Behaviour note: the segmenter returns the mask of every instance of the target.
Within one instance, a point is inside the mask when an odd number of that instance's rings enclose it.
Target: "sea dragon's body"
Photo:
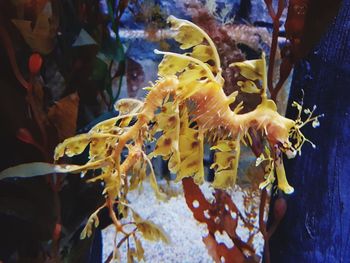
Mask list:
[[[250,132],[253,131],[265,140],[268,150],[258,158],[257,164],[266,161],[270,167],[269,172],[266,176],[266,181],[262,183],[261,187],[267,186],[274,181],[276,171],[279,189],[287,193],[292,193],[293,189],[287,182],[283,165],[282,156],[283,151],[291,158],[299,151],[304,142],[308,141],[298,129],[306,123],[302,122],[299,115],[296,121],[283,117],[278,113],[275,103],[267,98],[266,89],[267,84],[265,58],[231,64],[240,69],[241,75],[247,79],[238,83],[243,92],[256,93],[261,94],[261,102],[253,111],[243,114],[239,113],[243,107],[241,102],[232,110],[230,105],[235,102],[237,91],[227,96],[223,90],[223,79],[221,75],[220,60],[216,49],[212,41],[206,33],[190,22],[170,17],[170,21],[177,33],[174,38],[182,44],[179,48],[186,49],[193,48],[191,53],[180,54],[168,52],[154,51],[165,56],[159,67],[159,80],[149,88],[149,92],[144,102],[137,103],[133,100],[124,99],[117,103],[117,107],[123,113],[118,117],[131,119],[130,112],[137,119],[136,123],[120,136],[116,145],[113,149],[114,160],[118,174],[125,174],[131,169],[136,157],[132,154],[124,161],[126,165],[120,164],[121,154],[128,142],[133,143],[133,148],[128,147],[129,153],[142,151],[145,138],[158,138],[155,149],[148,157],[160,156],[169,161],[169,168],[171,172],[176,173],[178,180],[192,175],[197,183],[201,183],[204,177],[203,158],[203,145],[206,140],[212,145],[211,149],[216,151],[214,163],[211,168],[215,169],[215,178],[212,186],[218,188],[227,188],[235,184],[240,152],[240,143],[251,142]],[[310,115],[306,122],[318,120]],[[293,146],[289,139],[292,137],[297,144]],[[160,137],[154,136],[156,132],[160,132]],[[301,113],[300,105],[295,104]]]
[[[224,139],[227,141],[235,144],[235,157],[238,163],[240,142],[244,136],[248,134],[251,129],[266,136],[268,141],[272,145],[286,145],[290,144],[288,139],[291,128],[295,126],[295,122],[278,114],[275,104],[270,100],[265,100],[253,111],[243,114],[239,114],[230,109],[230,104],[234,101],[234,97],[226,96],[221,86],[214,82],[209,81],[196,91],[192,91],[190,97],[184,98],[185,91],[179,89],[179,80],[175,77],[170,77],[161,80],[151,89],[146,98],[143,106],[137,117],[138,121],[134,125],[131,130],[124,134],[123,142],[132,139],[137,139],[132,134],[137,135],[137,131],[143,126],[146,125],[155,118],[155,112],[164,105],[165,98],[172,98],[172,102],[179,103],[179,108],[192,104],[194,109],[191,113],[191,119],[196,123],[197,129],[204,137],[216,134],[218,137],[216,141]],[[285,178],[284,169],[279,169],[277,174],[280,189],[288,193],[294,191],[288,184]],[[119,155],[125,143],[121,143],[115,153]],[[276,160],[275,164],[282,165],[282,160]],[[234,170],[231,176],[235,177]],[[191,174],[186,175],[191,177]]]

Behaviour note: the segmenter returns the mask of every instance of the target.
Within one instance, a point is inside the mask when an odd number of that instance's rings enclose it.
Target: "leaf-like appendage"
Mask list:
[[[115,109],[119,111],[119,116],[124,115],[131,114],[139,112],[143,105],[143,102],[137,99],[125,98],[126,99],[121,99],[116,102],[114,106]]]
[[[215,60],[212,48],[210,46],[206,45],[198,45],[194,47],[192,52],[191,55],[191,56],[200,60],[204,62],[206,62],[210,60],[214,61]]]
[[[146,165],[143,159],[140,159],[136,161],[136,162],[130,170],[132,170],[132,174],[131,175],[129,188],[130,190],[134,190],[138,188],[140,184],[146,177]]]
[[[158,67],[158,75],[162,77],[168,76],[170,75],[174,75],[179,72],[181,72],[187,67],[190,62],[188,60],[181,58],[173,56],[165,55]]]
[[[85,226],[80,235],[80,239],[85,239],[85,237],[89,237],[88,238],[92,235],[93,227],[98,227],[99,223],[99,219],[97,215],[97,212],[100,210],[98,210],[90,216]]]
[[[149,220],[144,220],[138,213],[133,210],[132,211],[133,218],[139,231],[141,231],[144,238],[151,241],[162,241],[167,244],[171,243],[170,242],[170,239],[165,233],[162,227],[158,226],[151,221]]]
[[[197,81],[202,78],[207,78],[207,72],[201,67],[197,65],[190,64],[188,68],[186,68],[186,70],[179,75],[179,86],[186,87],[186,86],[194,81]]]
[[[141,231],[142,234],[145,239],[152,241],[163,241],[163,242],[168,244],[170,243],[170,239],[169,238],[165,233],[163,229],[152,222],[147,220],[143,221],[142,221],[136,224],[139,231]]]
[[[238,62],[230,64],[230,67],[237,66],[240,70],[240,74],[244,77],[248,79],[253,81],[257,80],[261,80],[263,77],[265,64],[265,60],[263,59],[258,59],[254,60],[249,60],[242,62]]]
[[[177,146],[178,142],[176,139],[176,137],[178,137],[175,131],[173,130],[163,134],[158,140],[154,152],[153,150],[152,156],[158,156],[169,157],[174,151]]]
[[[173,102],[166,102],[162,107],[161,112],[157,115],[155,119],[156,123],[157,131],[161,131],[163,133],[158,140],[156,144],[155,149],[150,155],[150,159],[156,156],[162,156],[164,160],[169,160],[169,167],[170,171],[176,173],[180,162],[179,147],[179,140],[180,122],[179,115],[178,104]]]
[[[144,257],[144,251],[141,241],[137,238],[135,236],[136,255],[137,258],[140,262]]]
[[[81,134],[74,137],[69,138],[65,140],[61,143],[56,146],[55,152],[54,159],[57,160],[65,155],[69,157],[71,157],[82,153],[91,141],[91,137],[87,134]]]
[[[150,177],[150,184],[155,194],[157,199],[165,201],[167,198],[166,194],[162,193],[158,185],[155,174],[152,167]]]
[[[232,162],[235,157],[234,158],[234,153],[230,152],[216,152],[215,154],[215,158],[214,162],[211,166],[211,168],[215,168],[217,170],[221,170],[230,168],[232,166]]]
[[[241,87],[241,91],[243,92],[252,94],[253,93],[260,93],[261,91],[259,90],[254,82],[250,80],[245,80],[247,81],[239,81],[238,80],[237,85]]]
[[[188,98],[199,90],[203,87],[203,86],[204,85],[197,80],[190,82],[184,86],[183,86],[181,82],[180,81],[181,86],[179,86],[179,87],[176,92],[177,92],[177,97],[180,99],[186,99]]]
[[[178,111],[176,108],[176,104],[175,106],[173,102],[167,102],[162,106],[161,111],[156,117],[155,119],[157,126],[157,131],[164,131],[175,129],[176,126],[179,125],[178,115]]]
[[[117,196],[120,196],[120,192],[122,184],[122,180],[120,175],[119,175],[117,171],[113,171],[113,170],[109,168],[111,167],[107,168],[106,176],[104,177],[105,187],[104,191],[103,192],[104,194],[108,194],[109,197],[113,199],[113,200],[117,198]]]
[[[116,143],[117,139],[118,138],[93,138],[90,143],[89,152],[89,156],[90,160],[98,160],[104,158],[106,158],[108,154],[108,149],[110,148]]]
[[[276,172],[278,183],[278,188],[282,190],[283,192],[287,194],[291,194],[294,192],[294,188],[291,186],[289,184],[287,180],[285,171],[282,159],[278,159],[275,163]]]
[[[121,99],[117,101],[114,105],[114,107],[118,112],[119,110],[119,116],[136,113],[140,111],[143,105],[143,102],[141,101],[140,100],[127,98],[128,99]]]
[[[224,140],[219,140],[215,145],[210,148],[210,150],[219,150],[223,152],[230,152],[233,148],[234,145],[233,145],[232,141]]]
[[[189,119],[188,113],[186,108],[184,108],[181,113],[181,122],[182,124],[180,130],[180,142],[179,146],[181,162],[179,168],[176,179],[178,181],[186,177],[193,176],[196,183],[201,184],[204,180],[204,170],[203,157],[204,159],[203,135],[198,130],[194,128],[190,128]]]
[[[235,185],[236,181],[237,173],[237,171],[231,170],[222,170],[215,173],[215,178],[212,184],[213,187],[219,189],[226,189]]]
[[[235,142],[227,140],[220,140],[210,149],[214,149],[218,150],[214,156],[214,162],[210,168],[215,168],[215,176],[214,180],[212,184],[214,188],[225,189],[231,187],[235,184],[237,175],[237,171],[240,153],[240,142],[238,141]]]
[[[204,37],[202,33],[197,30],[199,29],[194,28],[188,21],[175,18],[174,16],[170,16],[167,21],[170,22],[173,29],[177,31],[176,36],[175,34],[174,38],[177,42],[181,43],[180,48],[183,49],[187,49],[202,43],[204,39]]]
[[[111,176],[112,170],[111,166],[106,166],[101,168],[101,174],[97,176],[87,180],[87,182],[91,183],[94,182],[98,181],[99,180],[104,180]]]

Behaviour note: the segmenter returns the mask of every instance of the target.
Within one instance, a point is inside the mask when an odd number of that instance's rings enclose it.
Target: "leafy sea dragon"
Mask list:
[[[252,130],[260,134],[266,143],[265,152],[258,157],[256,166],[263,162],[269,167],[265,181],[260,184],[261,188],[272,184],[277,174],[278,188],[289,195],[294,189],[288,184],[282,158],[283,152],[289,157],[294,157],[300,150],[306,139],[299,129],[310,121],[317,125],[319,116],[313,116],[314,111],[304,110],[308,116],[305,122],[301,120],[302,106],[296,103],[292,104],[300,110],[296,121],[284,117],[279,114],[275,103],[267,97],[266,89],[267,83],[265,58],[263,54],[261,59],[246,61],[232,64],[231,67],[238,67],[245,80],[238,83],[242,92],[259,93],[262,101],[254,110],[247,113],[240,113],[243,107],[241,102],[232,111],[230,105],[236,100],[237,92],[226,96],[223,90],[224,80],[221,75],[220,58],[213,42],[203,30],[191,22],[170,16],[168,20],[171,24],[175,40],[180,43],[180,48],[187,52],[182,54],[155,50],[155,53],[165,56],[159,66],[159,79],[147,89],[149,90],[144,102],[133,99],[123,99],[115,103],[120,115],[99,123],[88,132],[65,140],[55,148],[55,161],[66,155],[70,157],[80,154],[89,146],[89,161],[84,165],[31,163],[7,169],[0,174],[0,178],[21,175],[20,169],[25,169],[24,174],[34,175],[51,173],[95,171],[96,176],[87,182],[102,180],[105,187],[106,205],[110,210],[110,215],[116,227],[117,232],[127,234],[113,211],[113,205],[117,202],[119,206],[127,206],[127,191],[138,188],[149,171],[152,188],[160,199],[165,195],[159,190],[152,165],[151,159],[159,155],[168,162],[168,169],[177,176],[176,181],[192,176],[197,184],[204,182],[204,143],[209,143],[214,154],[214,162],[210,167],[215,170],[215,178],[212,184],[214,188],[224,189],[235,185],[241,144],[252,143],[248,131]],[[97,214],[101,207],[90,217],[81,237],[91,234],[92,224],[98,225]],[[144,145],[155,140],[153,152],[146,153]],[[138,224],[139,229],[147,237],[147,231]],[[134,218],[137,223],[141,220],[135,213]]]

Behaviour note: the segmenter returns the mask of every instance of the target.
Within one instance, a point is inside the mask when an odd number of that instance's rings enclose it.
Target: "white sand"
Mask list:
[[[202,237],[207,234],[206,225],[198,223],[193,217],[192,213],[187,206],[183,194],[181,193],[182,189],[181,184],[172,184],[180,194],[176,197],[172,197],[168,202],[161,202],[156,199],[152,190],[148,182],[144,182],[144,191],[140,194],[136,191],[129,193],[129,200],[133,208],[145,219],[151,220],[158,225],[161,225],[171,240],[171,244],[167,245],[161,242],[150,242],[142,239],[142,244],[145,251],[145,262],[159,263],[162,262],[196,263],[203,262],[213,262],[207,251],[205,245],[202,241]],[[113,249],[114,229],[112,225],[103,231],[103,258],[105,260]],[[261,255],[263,243],[261,235],[257,234],[253,244],[255,248]],[[243,204],[242,195],[238,190],[233,192],[235,203]],[[206,183],[201,189],[208,199],[211,197],[211,191]],[[244,241],[248,236],[246,230],[239,227],[237,232]],[[121,247],[121,262],[126,262],[126,244]],[[227,237],[221,236],[219,241],[224,241],[228,247],[232,247],[232,241]]]

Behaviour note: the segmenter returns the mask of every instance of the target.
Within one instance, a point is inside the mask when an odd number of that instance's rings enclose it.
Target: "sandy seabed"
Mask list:
[[[145,252],[144,257],[145,262],[160,263],[176,262],[183,263],[201,263],[214,262],[208,254],[206,247],[201,238],[207,234],[206,225],[198,223],[193,217],[192,213],[188,207],[183,196],[181,183],[177,184],[171,183],[172,189],[180,194],[174,197],[170,198],[167,202],[163,202],[156,199],[153,191],[148,182],[145,182],[143,192],[134,191],[129,193],[128,199],[132,207],[136,211],[145,219],[153,221],[155,224],[160,225],[171,239],[170,246],[160,242],[151,242],[141,238],[142,244]],[[115,230],[112,225],[102,231],[103,239],[103,262],[107,259],[108,255],[113,251]],[[208,184],[204,184],[201,188],[207,199],[212,198],[212,191]],[[127,250],[125,242],[120,250],[121,256],[121,262],[127,262],[126,258]],[[220,241],[225,243],[229,247],[233,246],[232,242],[229,237],[221,236]],[[256,248],[258,252],[262,250],[262,242],[257,240]],[[133,241],[129,244],[133,247]]]

